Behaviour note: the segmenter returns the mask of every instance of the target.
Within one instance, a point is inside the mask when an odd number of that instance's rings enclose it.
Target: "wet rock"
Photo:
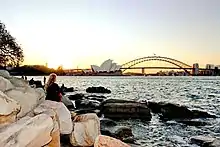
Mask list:
[[[90,109],[89,108],[85,109],[73,110],[70,111],[72,111],[78,115],[83,114],[92,113],[96,113],[97,115],[100,111],[96,109]]]
[[[176,104],[167,103],[161,102],[148,102],[148,107],[150,108],[152,112],[157,113],[161,113],[160,118],[164,120],[177,119],[186,119],[203,118],[216,118],[216,116],[214,115],[209,114],[209,113],[197,110],[189,110],[187,107]]]
[[[101,87],[88,87],[86,90],[87,93],[110,93],[112,92],[108,89],[104,87],[99,86]]]
[[[94,147],[104,147],[102,146],[107,147],[130,147],[129,145],[117,139],[107,136],[103,135],[99,135],[95,140]]]
[[[203,147],[210,147],[211,145],[215,140],[216,139],[211,137],[205,136],[193,136],[195,137],[191,137],[190,140],[192,144],[196,144]]]
[[[95,100],[81,99],[82,100],[77,100],[75,101],[76,109],[81,109],[85,108],[89,109],[90,108],[99,109],[100,103],[100,102]]]
[[[132,129],[130,127],[122,126],[118,126],[114,128],[114,131],[115,129],[114,134],[116,138],[121,140],[127,143],[134,143],[134,136],[132,132]]]
[[[102,102],[107,98],[104,96],[100,96],[94,95],[93,95],[86,96],[87,99],[94,100],[101,102]]]
[[[176,122],[184,124],[190,126],[204,126],[209,124],[210,123],[200,120],[189,120],[183,119],[185,120],[176,120]]]
[[[65,88],[64,87],[63,92],[74,92],[74,88],[72,87],[68,87],[70,88]]]
[[[100,124],[99,119],[96,114],[92,113],[88,113],[88,114],[79,115],[74,118],[74,127],[73,131],[70,136],[70,141],[73,146],[91,146],[94,144],[95,140],[95,139],[99,134],[100,136]]]
[[[151,120],[152,115],[151,117],[150,109],[144,104],[139,103],[134,101],[128,101],[122,100],[111,99],[104,101],[100,106],[100,112],[102,115],[103,113],[106,118],[117,119],[127,119],[131,118],[138,119]]]
[[[81,100],[84,96],[84,94],[73,94],[75,95],[70,95],[67,97],[71,100]]]
[[[116,122],[110,119],[106,118],[102,118],[101,117],[100,122],[101,127],[110,127],[115,126],[118,124]]]

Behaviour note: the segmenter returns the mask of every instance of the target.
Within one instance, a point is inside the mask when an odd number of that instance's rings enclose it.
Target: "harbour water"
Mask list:
[[[83,76],[77,77],[72,77],[58,77],[56,82],[60,85],[64,83],[66,87],[73,87],[78,90],[77,93],[85,93],[85,89],[90,86],[103,86],[107,88],[111,89],[112,93],[105,95],[109,98],[131,100],[141,100],[162,101],[184,105],[192,109],[197,109],[205,111],[220,116],[220,77],[129,77],[98,77],[94,76],[88,77]],[[191,136],[200,135],[209,135],[215,137],[220,137],[220,119],[203,119],[203,121],[207,121],[210,124],[203,126],[189,126],[172,121],[168,121],[166,122],[160,121],[158,115],[153,114],[152,120],[149,122],[138,120],[132,120],[120,121],[119,123],[126,126],[130,126],[136,139],[136,143],[140,145],[137,146],[151,147],[155,146],[156,147],[162,146],[175,147],[197,147],[196,145],[190,144],[189,139]],[[36,80],[42,80],[43,82],[43,77],[33,77]],[[27,77],[29,79],[32,77]]]

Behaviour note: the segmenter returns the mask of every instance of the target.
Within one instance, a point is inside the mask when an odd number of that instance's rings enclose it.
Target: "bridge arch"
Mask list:
[[[182,69],[188,73],[190,72],[185,68],[191,68],[193,67],[189,65],[178,60],[167,57],[157,56],[146,56],[148,57],[144,57],[136,59],[133,60],[123,64],[122,67],[123,71],[122,69],[123,72],[127,70],[127,69],[123,69],[125,68],[129,68],[128,69],[134,66],[141,63],[154,60],[159,61],[166,62],[174,65],[180,68],[181,69]]]

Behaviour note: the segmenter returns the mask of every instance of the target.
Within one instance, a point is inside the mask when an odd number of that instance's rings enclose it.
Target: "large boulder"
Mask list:
[[[0,123],[1,125],[6,124],[12,123],[12,122],[16,121],[16,115],[20,112],[21,106],[17,103],[18,102],[10,98],[1,91],[0,92]]]
[[[8,80],[16,87],[29,87],[29,85],[27,81],[21,78],[13,77],[8,78]]]
[[[73,131],[70,136],[70,141],[73,146],[91,146],[94,144],[95,140],[95,139],[99,134],[100,136],[100,124],[99,119],[96,114],[92,113],[88,113],[88,114],[79,115],[75,116],[74,121],[74,127]]]
[[[11,77],[9,72],[6,70],[0,70],[0,76],[6,78],[10,78]]]
[[[94,147],[129,147],[131,146],[119,140],[108,136],[100,135],[96,138],[94,145]]]
[[[209,136],[205,136],[199,135],[201,136],[194,136],[190,138],[190,142],[193,144],[196,144],[203,147],[219,147],[220,145],[220,139],[214,138]]]
[[[203,118],[216,118],[216,116],[203,111],[195,110],[189,110],[187,107],[176,104],[161,102],[150,102],[149,100],[148,105],[148,106],[154,113],[158,113],[160,114],[160,118],[164,120],[177,119],[186,119]]]
[[[100,86],[98,87],[88,87],[86,90],[87,93],[110,93],[112,92],[108,89],[104,87]]]
[[[43,114],[36,116],[32,118],[29,117],[25,117],[10,125],[0,129],[0,145],[3,147],[29,147],[39,147],[43,146],[47,144],[51,141],[51,132],[53,128],[53,122],[51,118],[47,115]]]
[[[7,96],[8,95],[11,98],[17,101],[21,107],[21,110],[18,114],[18,118],[20,118],[24,116],[35,108],[40,102],[41,97],[40,97],[39,93],[35,91],[36,90],[29,87],[17,87],[11,90],[9,90],[5,92]]]
[[[60,132],[62,134],[70,134],[72,132],[73,126],[71,118],[71,116],[70,112],[67,108],[62,102],[58,102],[47,100],[45,100],[45,101],[41,103],[38,107],[34,109],[34,113],[37,114],[39,114],[53,110],[56,114],[58,122],[59,122]]]
[[[14,88],[14,86],[12,84],[9,80],[5,78],[0,76],[0,91],[2,91],[3,92]]]
[[[113,119],[127,119],[131,118],[138,119],[151,120],[151,115],[150,110],[146,105],[146,104],[139,103],[134,101],[119,100],[113,99],[109,99],[105,101],[100,105],[100,112],[102,115],[103,113],[105,117]]]

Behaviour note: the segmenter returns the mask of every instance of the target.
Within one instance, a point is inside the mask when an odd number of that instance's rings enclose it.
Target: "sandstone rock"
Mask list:
[[[13,77],[8,78],[8,80],[16,87],[29,87],[29,86],[28,82],[21,78]]]
[[[21,108],[19,104],[14,100],[10,98],[1,91],[0,92],[0,124],[3,125],[1,124],[6,124],[14,122],[16,120],[16,116],[20,111]]]
[[[39,147],[43,146],[47,144],[51,141],[51,137],[50,135],[53,128],[53,122],[51,118],[47,115],[44,114],[40,114],[32,118],[29,117],[25,117],[10,125],[0,129],[0,145],[3,147]]]
[[[14,88],[14,87],[11,82],[3,77],[0,76],[0,91],[5,92],[3,91],[9,90]]]
[[[52,139],[51,142],[46,146],[49,147],[60,147],[60,135],[59,126],[57,122],[55,120],[54,125],[54,127],[51,134]]]
[[[62,102],[64,103],[66,107],[70,107],[74,108],[74,106],[72,102],[69,98],[69,97],[64,95],[62,98]]]
[[[6,70],[0,70],[0,76],[6,78],[10,78],[11,77],[9,72]]]
[[[73,146],[91,146],[94,144],[95,140],[95,139],[99,134],[100,136],[100,124],[99,119],[96,114],[92,113],[88,113],[88,114],[79,115],[75,117],[74,122],[74,127],[73,131],[70,136],[70,141]]]
[[[72,132],[73,126],[71,118],[71,116],[70,112],[62,102],[58,102],[47,100],[44,101],[44,102],[39,105],[35,110],[34,108],[34,113],[37,114],[38,114],[42,113],[51,109],[56,113],[60,129],[60,133],[63,134],[70,134]]]
[[[129,145],[119,140],[108,136],[100,135],[95,139],[94,147],[130,147]]]
[[[9,97],[17,101],[21,107],[21,110],[18,114],[18,118],[20,118],[24,116],[32,110],[39,104],[39,100],[40,98],[38,93],[33,89],[29,87],[15,87],[17,88],[7,91],[6,93]]]

